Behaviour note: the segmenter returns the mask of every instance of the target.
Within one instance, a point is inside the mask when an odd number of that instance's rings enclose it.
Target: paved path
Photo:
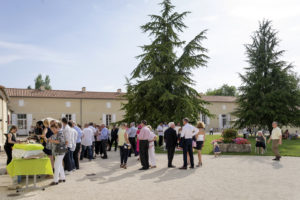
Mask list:
[[[192,170],[182,171],[178,169],[170,169],[166,168],[166,155],[163,154],[157,155],[158,168],[145,171],[139,171],[139,164],[134,157],[129,160],[129,166],[127,170],[119,168],[119,154],[114,152],[109,152],[109,159],[105,160],[97,159],[91,162],[85,161],[81,162],[81,169],[67,176],[67,182],[55,186],[47,187],[45,191],[33,191],[22,194],[16,197],[8,197],[7,195],[13,193],[2,186],[5,181],[9,180],[7,176],[0,176],[0,199],[14,199],[63,200],[92,200],[96,199],[115,200],[127,200],[131,199],[152,200],[181,199],[192,200],[219,200],[270,200],[278,199],[283,200],[300,200],[300,158],[290,157],[284,157],[281,162],[273,162],[270,157],[248,156],[223,156],[216,158],[208,155],[204,157],[204,163],[203,167]],[[182,155],[176,155],[174,164],[179,167],[182,163]],[[49,184],[51,180],[44,180],[39,184],[44,185]],[[1,166],[3,166],[5,157],[2,155],[0,159]],[[94,176],[85,176],[94,173]]]

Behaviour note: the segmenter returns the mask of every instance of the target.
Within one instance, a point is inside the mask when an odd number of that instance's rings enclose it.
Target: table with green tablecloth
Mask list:
[[[44,158],[32,159],[16,159],[15,157],[7,167],[7,171],[10,176],[12,177],[22,175],[53,175],[53,173],[50,159],[47,157],[42,157]]]
[[[18,176],[22,176],[22,175],[26,176],[26,189],[28,186],[28,176],[33,174],[34,178],[34,188],[36,185],[36,175],[53,175],[53,172],[51,163],[50,159],[46,156],[45,157],[39,158],[26,159],[22,158],[13,158],[12,160],[7,167],[7,171],[8,173],[11,177]],[[40,150],[44,146],[37,144],[15,144],[13,148],[14,149],[20,149],[28,151]]]

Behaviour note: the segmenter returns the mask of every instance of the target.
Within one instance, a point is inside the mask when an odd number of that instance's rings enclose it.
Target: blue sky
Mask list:
[[[39,73],[50,75],[53,89],[79,90],[84,86],[90,91],[115,91],[119,88],[125,89],[125,76],[129,76],[138,62],[134,57],[142,53],[138,46],[151,42],[146,34],[142,33],[139,27],[149,20],[147,14],[157,14],[160,9],[158,0],[25,0],[0,0],[0,86],[23,88],[33,84],[33,80]],[[282,40],[280,48],[287,50],[283,59],[294,63],[296,72],[300,73],[300,57],[298,49],[300,45],[300,2],[296,0],[191,0],[174,0],[173,2],[179,12],[188,10],[192,12],[185,21],[189,28],[180,35],[182,39],[189,41],[198,33],[204,29],[208,29],[207,35],[208,39],[203,43],[208,50],[210,59],[207,68],[201,68],[194,71],[195,87],[199,92],[204,92],[209,88],[215,88],[225,83],[232,85],[239,86],[240,82],[237,72],[243,72],[243,67],[247,66],[244,48],[243,44],[251,42],[250,35],[258,28],[258,21],[265,18],[273,20],[273,27],[280,31],[278,37]]]

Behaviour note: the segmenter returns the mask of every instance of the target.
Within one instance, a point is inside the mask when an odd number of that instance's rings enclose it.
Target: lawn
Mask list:
[[[279,150],[281,155],[284,156],[291,156],[300,157],[300,139],[296,139],[298,140],[283,140],[283,144],[281,145],[280,146]],[[217,139],[221,137],[220,135],[206,135],[205,138],[205,142],[202,151],[203,154],[213,154],[212,149],[213,151],[213,147],[211,143],[212,140]],[[249,141],[250,141],[252,145],[252,152],[250,153],[221,153],[224,155],[257,155],[255,152],[255,146],[256,140],[255,142],[255,137],[249,137]],[[271,148],[271,143],[267,145],[267,152],[261,156],[273,156],[273,154]],[[157,147],[156,149],[156,153],[167,153],[161,149],[162,148]],[[178,151],[175,153],[181,154],[182,152],[183,151]]]

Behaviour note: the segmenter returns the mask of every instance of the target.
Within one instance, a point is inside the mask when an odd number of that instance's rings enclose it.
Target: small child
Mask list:
[[[217,142],[214,142],[214,153],[215,157],[219,157],[219,156],[221,152],[219,146]]]

